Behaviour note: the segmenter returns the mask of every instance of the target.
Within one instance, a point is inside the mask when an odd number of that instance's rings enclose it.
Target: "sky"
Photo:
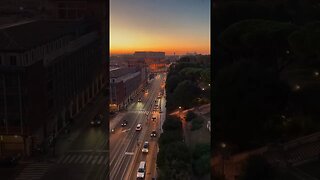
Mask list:
[[[171,55],[175,52],[176,55],[196,52],[203,54],[210,54],[210,0],[110,0],[110,48],[111,54],[132,54],[136,51],[162,51],[166,52],[166,55]]]

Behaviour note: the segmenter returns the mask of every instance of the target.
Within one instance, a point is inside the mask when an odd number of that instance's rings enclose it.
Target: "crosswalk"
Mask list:
[[[17,180],[38,180],[42,178],[44,174],[45,174],[52,164],[53,163],[42,162],[38,162],[36,163],[32,163],[28,165],[27,166],[27,167],[23,169],[21,173],[14,179]]]
[[[88,164],[95,165],[107,165],[108,161],[108,158],[107,153],[67,153],[67,154],[61,157],[57,162],[57,164],[83,164],[90,165]]]

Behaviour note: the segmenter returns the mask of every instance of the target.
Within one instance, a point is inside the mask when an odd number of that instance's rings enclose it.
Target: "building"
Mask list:
[[[120,68],[110,69],[110,111],[118,111],[125,108],[132,100],[143,86],[142,74],[142,70],[141,68],[133,67],[129,67],[125,68]]]
[[[134,57],[136,58],[147,59],[156,59],[160,60],[165,58],[165,52],[160,52],[144,51],[137,51],[134,53]]]
[[[45,147],[49,142],[69,121],[72,118],[80,112],[85,106],[106,84],[106,74],[103,68],[100,33],[95,26],[94,22],[90,22],[85,20],[73,21],[58,21],[40,20],[0,29],[0,74],[1,78],[0,93],[0,116],[1,154],[16,152],[20,152],[26,155],[31,154],[31,150],[41,144]]]

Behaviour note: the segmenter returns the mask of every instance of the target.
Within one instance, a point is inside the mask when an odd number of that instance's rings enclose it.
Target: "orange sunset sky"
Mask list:
[[[185,0],[181,1],[169,0],[110,0],[110,54],[131,54],[135,51],[164,51],[168,56],[175,52],[177,55],[195,52],[203,54],[210,54],[210,0]]]

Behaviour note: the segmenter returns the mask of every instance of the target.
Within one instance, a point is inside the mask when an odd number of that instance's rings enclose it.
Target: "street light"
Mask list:
[[[204,89],[206,88],[202,88],[202,91],[206,90]]]
[[[222,164],[223,162],[222,168],[223,176],[225,176],[225,161],[224,163],[225,155],[225,149],[227,145],[225,144],[227,143],[221,143],[222,151]]]
[[[314,74],[315,76],[319,76],[319,72],[317,71],[315,71]]]
[[[210,84],[207,85],[210,87]]]

